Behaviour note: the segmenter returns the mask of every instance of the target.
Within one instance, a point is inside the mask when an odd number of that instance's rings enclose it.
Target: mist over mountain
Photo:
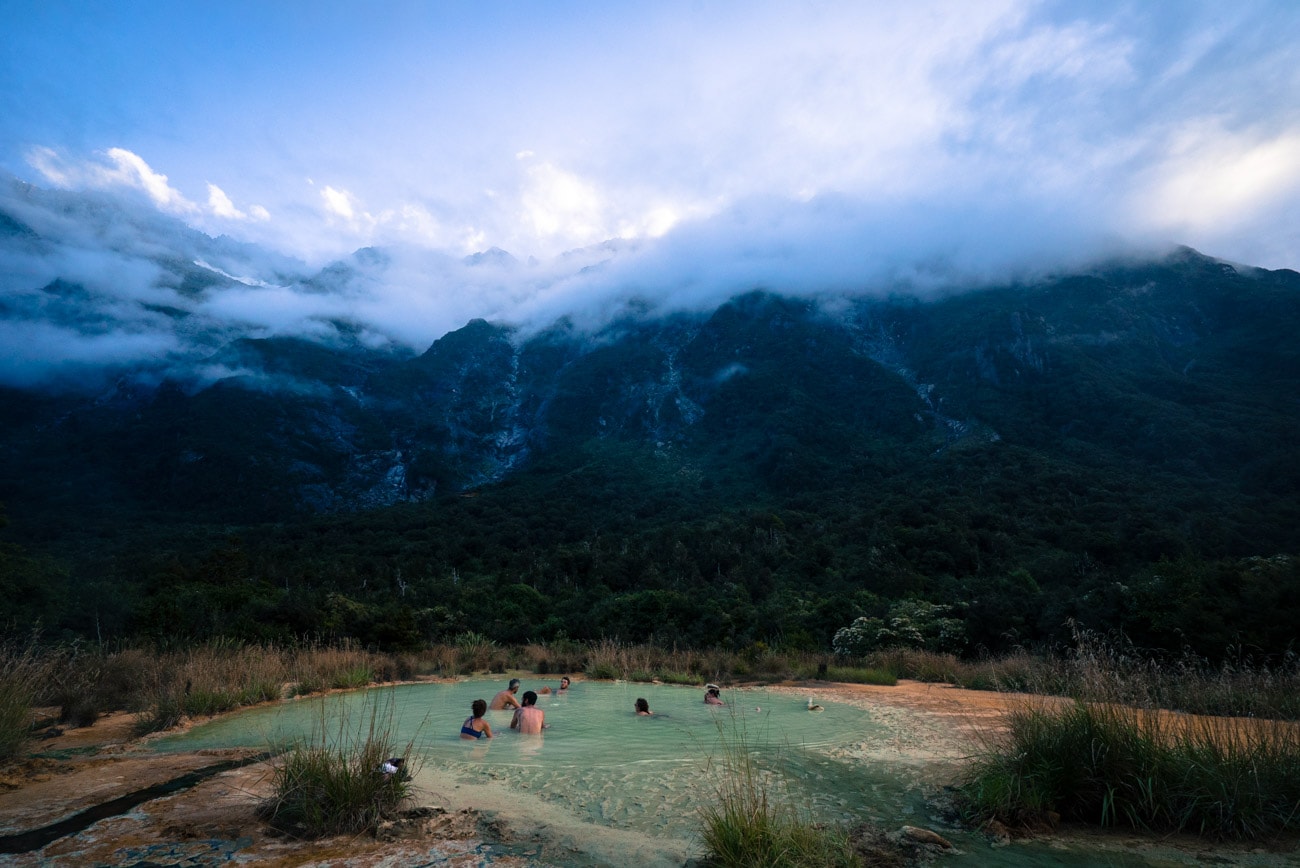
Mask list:
[[[208,236],[159,211],[148,199],[119,193],[46,190],[8,178],[0,187],[0,383],[21,387],[94,390],[121,377],[154,383],[166,378],[198,389],[227,377],[257,372],[226,367],[217,350],[238,338],[294,337],[338,348],[354,344],[399,354],[421,352],[436,339],[477,317],[509,325],[529,336],[561,320],[590,333],[632,310],[655,315],[708,311],[740,292],[761,289],[807,298],[907,294],[923,297],[1076,268],[1118,248],[1113,241],[1083,239],[1049,214],[942,211],[906,217],[846,199],[826,197],[803,203],[756,199],[657,239],[615,240],[562,254],[548,261],[520,260],[496,247],[465,257],[416,247],[365,248],[317,267],[248,243]]]
[[[824,645],[852,613],[882,615],[891,601],[914,596],[961,607],[973,639],[986,648],[1057,638],[1069,620],[1137,632],[1154,645],[1176,648],[1195,617],[1195,596],[1211,585],[1235,614],[1201,640],[1208,654],[1238,638],[1276,654],[1285,648],[1300,541],[1300,350],[1300,274],[1229,264],[1186,248],[1065,265],[1045,255],[979,257],[978,245],[926,260],[916,247],[886,258],[848,230],[819,244],[829,261],[806,269],[812,247],[784,250],[756,224],[748,253],[723,221],[648,243],[616,241],[535,263],[494,248],[469,257],[372,247],[318,268],[200,232],[120,201],[10,185],[0,208],[3,258],[0,499],[13,523],[6,533],[45,561],[0,559],[12,615],[85,632],[87,609],[62,602],[97,587],[96,629],[167,634],[179,617],[190,634],[302,635],[323,619],[362,641],[416,643],[485,621],[501,640],[571,636]],[[844,203],[813,202],[803,213],[810,237],[844,217]],[[529,601],[507,619],[485,602],[506,590]],[[407,625],[401,639],[369,632],[392,617]],[[719,605],[743,612],[720,626],[701,612]],[[192,596],[192,616],[164,601]]]

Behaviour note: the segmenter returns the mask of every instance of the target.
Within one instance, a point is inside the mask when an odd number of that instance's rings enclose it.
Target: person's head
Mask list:
[[[517,692],[521,685],[520,679],[515,678],[510,680],[508,686],[508,690],[512,693]]]
[[[571,681],[568,676],[563,676],[560,680],[560,689],[567,689],[570,685]]]
[[[471,708],[473,716],[476,718],[482,718],[487,709],[487,702],[482,699],[477,699],[472,702]]]
[[[537,698],[537,694],[533,691],[525,691],[522,697],[522,706],[530,706],[535,705]]]
[[[715,686],[709,686],[706,690],[706,695],[714,697],[719,697],[720,693],[720,689]]]
[[[637,698],[635,701],[635,709],[637,713],[649,713],[650,711],[647,700],[644,698]]]

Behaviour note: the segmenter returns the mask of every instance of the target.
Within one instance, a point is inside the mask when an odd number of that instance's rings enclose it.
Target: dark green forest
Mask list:
[[[385,649],[405,649],[475,631],[500,642],[601,638],[741,649],[757,642],[793,649],[826,649],[834,633],[859,617],[885,617],[893,600],[915,598],[950,606],[966,627],[966,642],[952,650],[977,653],[1066,643],[1073,627],[1122,632],[1139,646],[1173,653],[1278,655],[1292,650],[1300,617],[1300,559],[1248,554],[1253,510],[1220,513],[1193,490],[1178,504],[1148,479],[1052,465],[1001,446],[952,453],[929,465],[930,476],[878,481],[866,496],[858,485],[767,498],[748,492],[741,508],[725,492],[699,484],[700,469],[675,457],[617,444],[599,444],[568,460],[519,479],[427,504],[282,524],[139,528],[107,543],[87,540],[86,560],[38,557],[8,548],[1,557],[6,620],[20,629],[39,622],[51,636],[202,640],[216,636],[278,641],[350,638]]]
[[[291,342],[242,342],[243,358],[335,386],[288,395],[223,383],[194,394],[174,385],[79,405],[8,391],[0,488],[11,525],[0,532],[0,615],[9,630],[69,639],[189,641],[219,636],[276,643],[349,638],[384,649],[407,649],[474,631],[498,642],[615,639],[671,645],[829,649],[835,633],[862,617],[888,622],[899,601],[926,600],[963,625],[943,649],[973,655],[1063,645],[1077,628],[1120,635],[1153,653],[1272,659],[1295,652],[1300,606],[1300,274],[1242,271],[1186,250],[1165,260],[932,299],[872,297],[828,307],[761,292],[741,297],[706,315],[618,321],[592,341],[559,328],[522,342],[500,327],[474,322],[409,361],[345,355]],[[377,504],[357,498],[358,455],[401,455],[401,495]]]

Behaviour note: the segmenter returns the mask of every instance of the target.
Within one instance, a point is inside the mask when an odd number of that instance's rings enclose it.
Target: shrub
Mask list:
[[[455,639],[455,645],[457,649],[460,662],[471,671],[478,671],[488,669],[493,660],[494,654],[497,650],[497,644],[492,640],[481,634],[472,631],[468,631],[458,635]]]
[[[411,795],[411,758],[413,741],[398,749],[393,738],[394,700],[390,697],[384,706],[368,700],[357,719],[344,709],[333,721],[326,716],[323,703],[309,738],[291,745],[274,760],[273,793],[259,808],[259,816],[275,828],[296,837],[307,838],[374,831],[381,820],[392,817]],[[403,759],[402,769],[393,775],[385,775],[380,768],[391,756]]]
[[[835,653],[846,656],[862,656],[879,649],[889,647],[921,648],[930,651],[947,652],[958,651],[966,645],[965,625],[962,619],[947,617],[952,607],[929,603],[923,600],[905,599],[891,605],[887,618],[859,617],[850,625],[837,631],[832,642]]]

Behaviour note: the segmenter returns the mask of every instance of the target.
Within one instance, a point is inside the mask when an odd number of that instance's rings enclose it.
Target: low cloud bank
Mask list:
[[[595,330],[632,307],[649,315],[708,310],[737,294],[755,289],[808,297],[905,293],[926,297],[1083,267],[1092,260],[1138,249],[1087,229],[1094,215],[1050,211],[993,197],[934,204],[868,202],[835,195],[801,201],[755,197],[707,219],[682,223],[660,238],[606,243],[527,263],[495,248],[467,258],[416,247],[365,248],[318,270],[262,247],[204,235],[143,199],[92,192],[47,191],[9,179],[0,188],[0,383],[16,387],[100,386],[105,375],[171,376],[202,386],[227,370],[211,361],[220,348],[238,337],[294,336],[335,346],[350,343],[402,353],[421,352],[442,335],[477,317],[514,325],[525,335],[566,317],[579,329]]]

